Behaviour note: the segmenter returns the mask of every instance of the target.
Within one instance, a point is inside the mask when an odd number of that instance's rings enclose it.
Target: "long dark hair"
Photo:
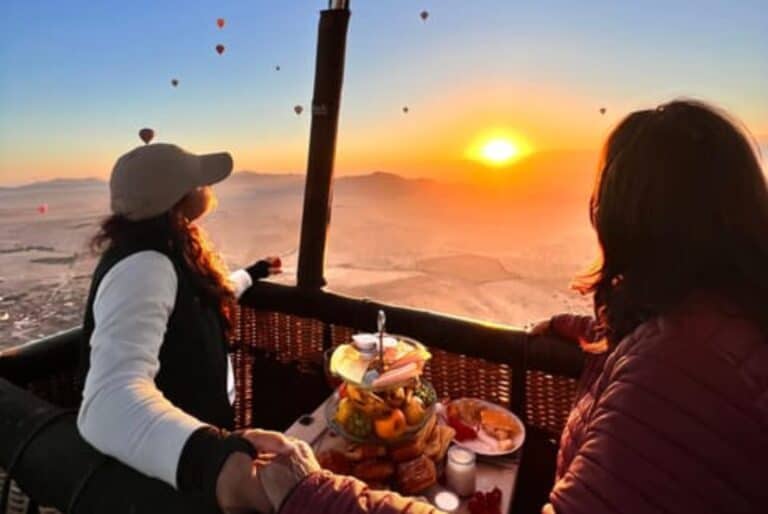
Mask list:
[[[99,253],[126,245],[138,245],[168,251],[172,256],[177,256],[190,273],[203,299],[219,311],[225,331],[231,330],[230,314],[234,296],[231,284],[228,279],[226,268],[211,244],[205,232],[197,225],[187,220],[176,211],[172,210],[152,219],[140,221],[132,221],[120,215],[112,215],[103,221],[97,234],[92,238],[90,245],[92,252]]]
[[[643,322],[678,305],[692,293],[700,291],[714,294],[732,303],[766,330],[768,325],[768,193],[757,150],[746,130],[721,111],[698,101],[674,101],[656,108],[632,113],[617,126],[605,144],[590,207],[590,217],[598,236],[602,257],[595,272],[583,278],[579,289],[594,294],[595,313],[608,343],[615,344]]]

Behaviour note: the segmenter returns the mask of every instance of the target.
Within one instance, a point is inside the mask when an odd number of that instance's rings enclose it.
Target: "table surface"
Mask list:
[[[486,457],[478,456],[477,467],[477,490],[488,491],[497,486],[502,492],[502,512],[508,512],[514,493],[519,465],[519,451],[510,456],[494,457]],[[299,419],[286,431],[286,435],[303,440],[313,446],[320,442],[328,429],[325,418],[325,404],[332,399],[330,397],[312,413]],[[438,484],[427,490],[423,494],[429,501],[433,501],[435,495],[446,488]],[[462,514],[469,513],[467,506],[467,499],[464,499],[458,512]]]

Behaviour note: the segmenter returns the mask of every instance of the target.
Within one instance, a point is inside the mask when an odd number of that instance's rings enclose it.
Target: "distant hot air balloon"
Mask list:
[[[173,87],[177,87],[179,85],[179,81],[175,78],[171,80],[171,84]]]
[[[38,213],[42,215],[47,213],[48,211],[48,205],[44,203],[42,204],[40,204],[37,208]]]
[[[217,44],[215,48],[217,53],[220,55],[222,55],[223,54],[225,50],[225,46],[222,44]]]
[[[294,111],[296,114],[297,115],[301,115],[303,112],[304,108],[300,105],[296,105],[295,107],[294,105]]]
[[[139,132],[139,136],[142,141],[146,144],[150,143],[154,137],[154,130],[150,128],[142,128]]]
[[[426,22],[429,17],[429,12],[425,10],[420,13],[421,20],[425,22]]]
[[[219,29],[221,29],[225,26],[226,20],[223,18],[218,18],[216,22]]]
[[[275,71],[280,71],[281,69],[280,65],[276,65],[275,67]]]
[[[402,109],[404,114],[408,114],[409,112],[409,108],[408,106],[404,106]]]
[[[606,108],[604,107],[601,108],[600,107],[599,113],[600,111],[601,115],[604,115],[606,112]]]

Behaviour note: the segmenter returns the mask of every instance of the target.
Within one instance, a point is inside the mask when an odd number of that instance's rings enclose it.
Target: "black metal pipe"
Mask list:
[[[51,377],[60,372],[75,368],[78,363],[82,330],[80,326],[37,341],[0,351],[0,376],[18,385],[24,386],[30,382]]]
[[[324,263],[327,235],[331,212],[332,186],[335,152],[344,67],[347,31],[350,14],[347,1],[333,0],[328,4],[331,8],[321,12],[319,27],[312,115],[312,122],[306,180],[297,279],[299,287],[320,289],[326,284],[324,276]]]

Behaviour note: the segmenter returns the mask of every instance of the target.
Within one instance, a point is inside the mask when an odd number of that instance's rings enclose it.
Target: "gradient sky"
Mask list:
[[[741,118],[763,145],[768,143],[768,11],[763,0],[574,1],[453,0],[353,0],[338,157],[339,174],[386,170],[410,176],[461,177],[473,171],[464,158],[468,147],[487,134],[503,131],[525,141],[534,151],[595,150],[612,125],[626,112],[679,96],[691,96],[715,102]],[[110,0],[3,0],[0,10],[0,184],[15,184],[53,177],[107,176],[116,157],[139,143],[137,132],[144,125],[156,129],[158,141],[171,141],[198,152],[226,149],[234,153],[236,168],[267,172],[303,172],[305,165],[310,116],[293,114],[294,104],[310,104],[318,11],[328,3],[322,0]],[[218,57],[213,48],[219,41],[227,46],[226,54]],[[217,16],[228,20],[224,31],[215,26]],[[418,17],[423,8],[432,14],[425,24]],[[172,77],[181,80],[178,89],[170,86]]]

